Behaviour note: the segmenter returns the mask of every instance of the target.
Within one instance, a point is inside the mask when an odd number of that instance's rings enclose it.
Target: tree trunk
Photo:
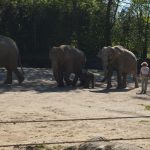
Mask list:
[[[111,19],[110,21],[111,13],[111,7],[113,3],[112,0],[109,0],[107,5],[106,16],[105,32],[105,46],[106,46],[110,45],[110,47],[112,42],[111,39],[112,33],[111,32],[112,28],[111,27]]]
[[[147,58],[148,42],[148,36],[150,27],[149,23],[150,15],[150,10],[148,12],[147,21],[145,26],[144,39],[143,52],[143,58]],[[150,9],[150,5],[149,8]]]

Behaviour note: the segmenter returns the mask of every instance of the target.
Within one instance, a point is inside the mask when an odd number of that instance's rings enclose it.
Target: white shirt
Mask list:
[[[148,75],[149,73],[149,67],[145,66],[142,66],[141,69],[141,71],[140,71],[142,75]]]

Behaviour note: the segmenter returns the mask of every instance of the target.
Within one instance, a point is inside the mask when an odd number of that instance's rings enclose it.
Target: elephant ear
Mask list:
[[[119,47],[115,46],[116,47],[111,47],[113,55],[113,56],[115,59],[121,55],[122,51]]]
[[[115,48],[120,54],[124,51],[124,47],[120,45],[116,46],[114,46],[114,50]]]

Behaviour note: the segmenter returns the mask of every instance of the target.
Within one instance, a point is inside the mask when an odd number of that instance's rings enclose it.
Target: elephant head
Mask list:
[[[95,85],[94,81],[95,83],[94,79],[95,81],[94,77],[95,78],[93,73],[89,72],[88,71],[88,70],[83,69],[82,72],[81,76],[80,74],[80,78],[81,84],[79,85],[81,85],[85,88],[89,88],[91,84],[92,89],[93,87],[94,89],[94,83]]]
[[[49,52],[49,55],[50,59],[54,61],[55,59],[62,56],[63,54],[62,50],[58,47],[52,47]]]
[[[104,79],[101,81],[105,81],[107,77],[107,74],[108,70],[107,70],[109,66],[113,64],[113,62],[115,62],[121,53],[120,49],[116,47],[107,46],[109,47],[104,47],[99,51],[97,56],[102,59],[104,72]]]

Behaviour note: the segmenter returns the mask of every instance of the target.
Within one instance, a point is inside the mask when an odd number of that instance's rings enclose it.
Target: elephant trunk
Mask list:
[[[22,74],[25,74],[23,69],[21,61],[21,57],[19,53],[18,58],[19,64],[21,68]]]
[[[107,64],[104,60],[103,62],[103,66],[104,74],[103,80],[102,78],[101,82],[105,82],[107,79],[108,69],[107,68]]]

